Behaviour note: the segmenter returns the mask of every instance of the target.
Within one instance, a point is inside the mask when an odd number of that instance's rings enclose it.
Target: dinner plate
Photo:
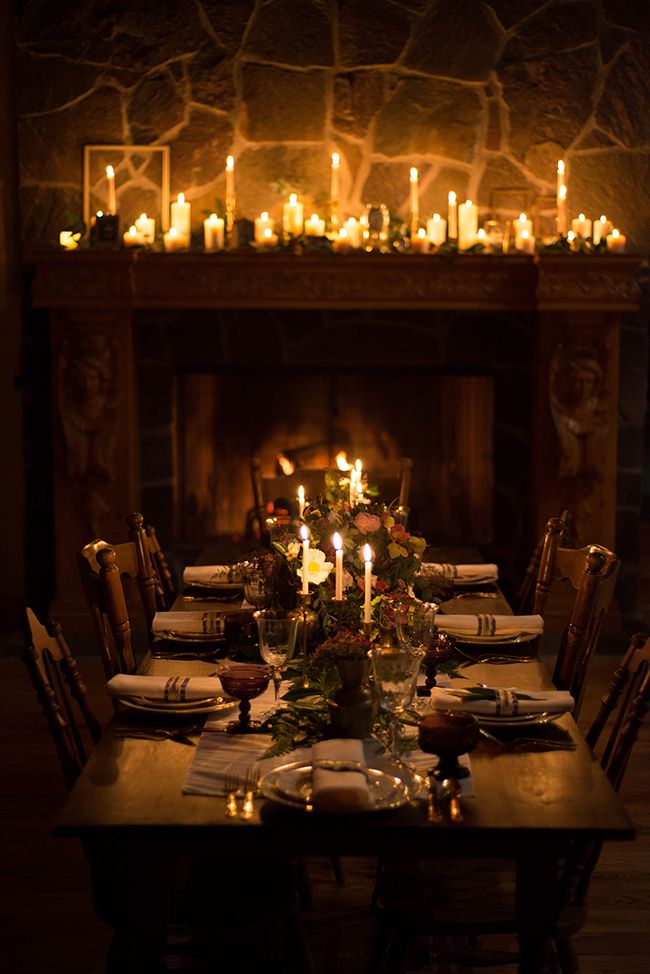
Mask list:
[[[218,696],[186,701],[173,701],[165,702],[164,700],[149,698],[142,696],[127,696],[118,698],[120,703],[129,709],[141,712],[172,715],[202,714],[229,709],[237,705],[237,700]]]
[[[367,805],[342,811],[319,810],[312,802],[312,764],[308,761],[299,761],[287,764],[268,772],[261,781],[260,788],[265,797],[295,809],[323,814],[355,814],[387,810],[401,807],[418,796],[423,786],[423,779],[407,769],[405,773],[397,775],[388,770],[367,767],[370,800]]]
[[[440,630],[440,631],[452,636],[460,643],[466,645],[491,646],[496,647],[503,645],[514,645],[533,641],[541,635],[522,632],[514,633],[510,635],[474,635],[467,633],[455,632],[451,630]]]
[[[474,714],[479,724],[494,727],[535,725],[551,723],[563,715],[566,711],[558,712],[544,712],[533,714],[505,715],[496,715]]]
[[[243,592],[243,582],[239,581],[232,582],[214,581],[208,579],[198,582],[187,582],[187,588],[196,589],[211,589],[209,590],[219,589],[231,592],[238,590]]]

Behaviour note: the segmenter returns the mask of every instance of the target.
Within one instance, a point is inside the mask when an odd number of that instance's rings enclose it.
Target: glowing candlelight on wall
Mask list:
[[[309,593],[308,582],[308,572],[309,550],[309,532],[307,527],[303,525],[300,530],[300,535],[302,539],[303,543],[302,574],[302,594],[305,595]]]
[[[448,223],[447,227],[448,231],[448,239],[451,241],[455,241],[458,236],[458,225],[457,202],[456,194],[454,191],[450,191],[448,195]]]
[[[299,516],[302,520],[304,514],[305,504],[305,491],[304,487],[301,483],[298,487],[298,498]]]
[[[372,558],[373,554],[369,544],[364,545],[364,566],[365,570],[364,575],[364,623],[371,623],[371,595],[372,573]]]
[[[343,596],[343,547],[341,535],[337,532],[335,532],[332,539],[333,545],[335,549],[335,600],[342,600]]]
[[[115,178],[115,173],[112,165],[108,165],[106,168],[106,175],[108,187],[108,197],[107,214],[116,214],[116,201]]]

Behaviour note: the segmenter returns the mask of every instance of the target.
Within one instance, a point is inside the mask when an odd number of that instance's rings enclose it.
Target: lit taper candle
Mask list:
[[[301,483],[298,487],[298,498],[299,516],[302,520],[304,514],[305,504],[305,491],[304,487]]]
[[[447,231],[448,240],[456,242],[458,235],[458,210],[456,193],[454,191],[450,191],[448,195],[448,208]]]
[[[300,529],[300,533],[303,545],[302,570],[302,594],[307,595],[309,591],[308,580],[309,545],[309,532],[307,527],[304,524]]]
[[[232,234],[234,226],[236,203],[235,182],[234,157],[228,154],[226,162],[226,231],[228,235]]]
[[[416,237],[419,223],[419,180],[417,168],[411,166],[410,173],[410,219],[411,237],[412,241]]]
[[[113,215],[117,213],[116,204],[115,173],[112,165],[108,165],[106,168],[107,188],[108,194],[108,202],[107,213]]]
[[[558,234],[563,235],[567,233],[567,202],[566,169],[564,160],[559,159],[557,163],[557,228]]]
[[[365,570],[364,577],[364,623],[371,623],[371,596],[372,574],[372,561],[373,553],[369,544],[365,544],[364,549],[364,566]]]
[[[341,536],[339,532],[335,532],[332,539],[332,542],[335,549],[335,600],[340,601],[343,599],[343,545]]]

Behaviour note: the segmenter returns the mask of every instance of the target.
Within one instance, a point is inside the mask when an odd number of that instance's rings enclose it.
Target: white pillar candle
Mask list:
[[[171,203],[171,227],[176,229],[178,237],[185,238],[187,244],[189,242],[191,227],[191,205],[186,201],[183,193],[179,193],[176,202]]]
[[[340,187],[340,154],[334,151],[331,155],[331,177],[330,200],[330,216],[332,228],[335,231],[339,225],[339,209]]]
[[[333,251],[337,253],[348,253],[352,248],[347,229],[346,227],[341,227],[336,238],[333,240],[332,245]]]
[[[521,231],[518,250],[519,249],[520,252],[528,254],[534,254],[535,250],[535,242],[534,238],[527,229]]]
[[[432,245],[439,246],[445,242],[446,236],[447,223],[445,219],[441,218],[440,214],[434,213],[432,218],[427,221],[427,235]]]
[[[188,246],[187,245],[187,238],[181,236],[175,226],[171,226],[169,231],[163,235],[164,248],[166,252],[174,252]]]
[[[319,218],[318,214],[313,214],[304,222],[304,228],[306,236],[323,236],[325,232],[325,221]]]
[[[613,229],[611,233],[607,238],[608,250],[613,253],[625,253],[626,237],[620,233],[619,229]]]
[[[566,177],[566,168],[563,160],[558,160],[557,167],[557,180],[556,185],[557,207],[557,228],[558,234],[564,235],[567,231],[567,224],[566,201],[567,196]]]
[[[204,248],[206,252],[213,252],[222,250],[224,245],[224,220],[218,217],[216,213],[212,213],[204,222]]]
[[[297,194],[291,193],[288,202],[283,205],[283,231],[285,235],[300,235],[303,231],[303,205],[297,201]]]
[[[580,236],[584,239],[591,237],[592,229],[592,221],[586,218],[585,213],[580,213],[578,217],[572,220],[572,229],[575,235]]]
[[[273,232],[275,221],[269,217],[269,213],[267,211],[263,211],[254,221],[255,225],[254,237],[256,243],[260,244],[264,242],[265,237],[264,230],[269,229]]]
[[[371,623],[371,596],[372,574],[372,551],[369,544],[364,545],[364,566],[365,570],[364,575],[364,623]]]
[[[414,253],[428,253],[430,246],[430,241],[424,228],[419,228],[415,237],[411,239],[411,251]]]
[[[347,237],[352,248],[357,248],[361,247],[362,241],[362,227],[359,221],[355,217],[350,217],[345,223],[345,228],[347,232]]]
[[[410,191],[409,198],[410,214],[411,238],[415,237],[419,219],[419,181],[417,168],[411,166],[410,173]]]
[[[567,231],[567,189],[566,185],[562,185],[559,190],[558,197],[557,228],[559,235],[565,235]]]
[[[300,530],[300,534],[303,542],[302,567],[302,594],[305,595],[309,593],[308,580],[309,544],[309,532],[307,527],[303,525]]]
[[[456,241],[458,236],[458,230],[457,199],[454,191],[450,191],[448,195],[448,203],[447,234],[449,241]]]
[[[304,514],[305,504],[305,491],[304,487],[301,483],[298,487],[298,495],[297,493],[298,500],[299,516],[302,520]]]
[[[117,213],[116,204],[115,173],[112,165],[108,165],[106,168],[107,188],[107,195],[108,203],[106,212],[113,215]]]
[[[612,229],[612,225],[610,221],[609,222],[603,213],[598,220],[594,221],[593,228],[593,242],[594,246],[600,243],[601,240],[606,238],[610,233]]]
[[[147,213],[142,213],[135,221],[135,225],[142,237],[143,244],[153,244],[155,239],[155,219],[147,217]]]
[[[475,244],[476,240],[478,223],[478,207],[471,200],[467,200],[458,208],[458,245],[459,249],[467,249]]]
[[[60,246],[67,250],[73,250],[78,248],[78,244],[81,237],[81,233],[68,230],[59,232],[59,242]]]
[[[527,230],[528,237],[525,239],[529,239],[533,237],[533,227],[532,222],[525,213],[521,213],[518,219],[513,224],[515,235],[515,249],[519,250],[523,249],[521,241],[523,232]]]
[[[126,248],[130,248],[143,245],[143,241],[142,236],[135,224],[130,226],[129,230],[123,234],[123,243]]]
[[[343,597],[343,548],[341,535],[337,532],[335,532],[332,539],[333,545],[335,549],[335,600],[341,601]]]
[[[278,241],[278,236],[272,232],[274,231],[270,227],[266,227],[263,232],[262,246],[267,247],[273,247],[277,245]]]

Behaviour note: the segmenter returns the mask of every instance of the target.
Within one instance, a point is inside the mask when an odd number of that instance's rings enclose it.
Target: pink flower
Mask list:
[[[409,536],[402,524],[395,524],[391,529],[391,535],[393,539],[399,543],[401,543],[408,539]]]
[[[381,526],[381,519],[376,515],[372,515],[361,511],[355,518],[354,521],[355,525],[360,533],[364,534],[377,531]]]

